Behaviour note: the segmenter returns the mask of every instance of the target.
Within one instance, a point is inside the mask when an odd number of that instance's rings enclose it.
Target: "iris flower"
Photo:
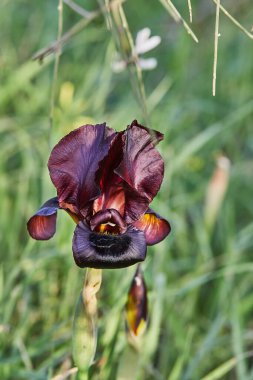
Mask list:
[[[146,256],[147,245],[152,245],[158,243],[170,233],[170,225],[166,220],[150,209],[149,205],[159,190],[163,179],[164,171],[164,163],[155,145],[164,138],[160,132],[150,130],[141,125],[135,120],[125,131],[117,132],[103,124],[91,125],[85,125],[69,133],[54,147],[49,158],[48,167],[51,179],[57,191],[57,197],[48,200],[30,219],[27,224],[28,232],[36,240],[48,240],[55,234],[57,213],[58,209],[63,209],[69,214],[77,224],[74,233],[72,247],[75,262],[79,267],[108,268],[120,268],[129,266],[144,260]]]

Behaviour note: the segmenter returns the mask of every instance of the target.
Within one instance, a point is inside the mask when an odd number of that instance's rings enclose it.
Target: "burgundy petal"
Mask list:
[[[151,129],[147,128],[144,126],[138,123],[137,120],[135,120],[131,123],[130,128],[132,128],[134,126],[141,128],[146,131],[150,134],[151,142],[155,145],[159,143],[159,142],[163,140],[164,136],[161,132]]]
[[[133,224],[135,227],[144,232],[146,239],[147,245],[153,245],[158,243],[161,241],[170,233],[171,229],[169,222],[158,214],[153,211],[154,210],[149,209],[140,219]]]
[[[101,211],[99,210],[113,209],[117,210],[124,217],[125,207],[125,191],[123,185],[123,181],[120,177],[115,174],[108,171],[108,177],[102,183],[101,187],[102,195],[97,198],[94,202],[93,206],[93,210],[96,212]]]
[[[51,238],[55,234],[56,228],[56,223],[57,211],[59,207],[58,198],[56,197],[49,200],[45,203],[42,206],[37,212],[37,213],[30,218],[27,224],[27,228],[29,233],[31,237],[37,240],[47,240]]]
[[[132,223],[140,218],[140,214],[141,216],[147,209],[150,202],[147,198],[143,196],[126,183],[124,183],[125,205],[125,218],[128,223]]]
[[[123,217],[125,209],[125,197],[124,190],[122,186],[122,180],[119,176],[114,173],[114,169],[119,165],[122,159],[123,155],[123,143],[122,138],[123,132],[119,132],[115,137],[111,144],[110,148],[106,157],[100,162],[99,169],[97,172],[96,179],[99,184],[100,189],[102,194],[94,203],[94,211],[96,212],[100,210],[113,209],[117,210]]]
[[[104,193],[109,185],[113,180],[114,175],[115,177],[114,170],[120,163],[122,159],[123,155],[123,143],[122,138],[123,132],[119,132],[114,138],[112,142],[107,156],[100,162],[99,169],[97,173],[96,179],[99,183],[102,192]]]
[[[112,141],[116,134],[113,130],[107,127],[105,123],[94,125],[85,125],[71,132],[66,136],[62,138],[58,144],[52,150],[48,163],[51,179],[57,189],[60,206],[61,202],[71,204],[76,207],[75,212],[78,210],[82,212],[83,216],[86,216],[88,207],[90,206],[90,202],[99,196],[100,192],[99,186],[95,180],[100,161],[104,159],[108,152]]]
[[[125,233],[117,235],[105,234],[95,232],[91,230],[85,222],[79,222],[75,230],[72,245],[74,260],[79,267],[89,267],[105,269],[106,268],[120,268],[129,266],[144,260],[146,256],[146,242],[144,233],[130,226]]]
[[[164,172],[164,164],[161,156],[153,145],[162,139],[162,135],[159,132],[153,131],[151,136],[151,130],[148,130],[135,121],[127,128],[122,137],[124,143],[122,160],[119,165],[115,170],[115,173],[121,177],[125,182],[125,193],[126,197],[125,212],[126,221],[130,223],[133,221],[138,219],[147,209],[149,204],[157,193],[162,183]]]

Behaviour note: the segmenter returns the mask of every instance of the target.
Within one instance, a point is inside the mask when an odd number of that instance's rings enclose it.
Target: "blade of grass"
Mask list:
[[[218,380],[224,378],[225,375],[235,367],[237,361],[236,358],[232,358],[230,359],[218,367],[207,375],[201,378],[201,380]]]
[[[137,79],[138,86],[139,92],[138,90],[140,102],[145,120],[147,125],[149,124],[148,109],[147,111],[146,97],[144,84],[142,76],[142,70],[136,60],[133,65],[128,67],[130,70],[133,66]],[[135,53],[134,50],[134,45],[132,36],[129,27],[125,13],[123,9],[122,5],[120,5],[119,8],[120,15],[122,20],[122,24],[126,31],[126,34],[131,47],[132,53],[133,58]]]
[[[251,262],[247,262],[247,263],[227,265],[223,268],[221,268],[215,271],[209,271],[205,273],[196,273],[196,277],[193,277],[193,272],[190,277],[187,275],[182,278],[177,284],[177,287],[171,289],[167,291],[167,296],[169,297],[182,296],[190,292],[196,288],[201,286],[209,282],[219,278],[230,278],[231,276],[249,273],[253,272],[253,266]],[[204,266],[202,271],[205,271]]]
[[[196,354],[189,363],[184,375],[183,374],[182,380],[189,380],[194,378],[194,373],[199,364],[203,358],[207,356],[210,351],[213,347],[213,343],[217,337],[221,329],[224,324],[224,318],[220,315],[216,317],[216,318],[213,322],[205,338],[199,348]]]
[[[188,4],[189,14],[190,23],[192,23],[193,18],[192,17],[192,7],[191,0],[188,0]]]
[[[253,101],[250,101],[244,105],[237,110],[233,112],[222,120],[212,125],[199,134],[190,141],[188,142],[186,147],[182,151],[182,153],[176,153],[175,155],[176,159],[173,162],[173,169],[172,167],[173,173],[177,171],[182,167],[189,157],[199,150],[219,133],[222,133],[237,125],[238,121],[240,121],[244,118],[249,115],[253,112]]]
[[[142,76],[142,71],[138,63],[138,57],[135,52],[133,39],[124,10],[121,4],[116,4],[115,6],[111,6],[109,10],[108,20],[111,20],[108,23],[111,28],[112,33],[116,44],[121,54],[124,61],[127,62],[127,67],[133,91],[141,107],[147,127],[149,123],[149,119],[146,101],[146,97],[144,84]]]
[[[223,6],[219,4],[219,7],[222,12],[231,20],[234,25],[235,25],[245,34],[251,39],[253,39],[253,34],[248,31],[247,29],[242,26],[240,22],[233,17]],[[213,0],[213,1],[216,5],[221,2],[219,1],[221,0]]]
[[[216,5],[216,14],[215,25],[214,44],[214,53],[213,70],[213,74],[212,93],[214,97],[216,93],[216,82],[217,70],[218,52],[218,48],[219,32],[219,22],[220,4],[220,0],[217,0]]]
[[[194,329],[190,328],[187,333],[184,349],[184,350],[175,363],[172,369],[168,378],[168,380],[177,380],[181,378],[186,361],[189,357],[191,354],[191,348],[193,340],[194,333]]]
[[[236,370],[238,378],[238,379],[243,380],[247,380],[248,378],[247,369],[247,365],[244,357],[243,356],[243,350],[242,333],[239,319],[239,315],[238,315],[240,310],[239,297],[238,292],[234,288],[232,298],[233,300],[231,304],[231,314],[232,336],[232,342],[234,354],[236,358],[240,357],[242,359],[237,361],[236,366]]]
[[[183,17],[181,15],[177,9],[174,5],[170,0],[159,0],[167,11],[170,13],[176,22],[180,22],[183,26],[187,32],[193,39],[197,44],[199,42],[197,37]],[[174,18],[173,16],[174,14]]]
[[[161,80],[157,86],[149,96],[147,100],[147,105],[150,113],[155,109],[162,99],[163,99],[170,89],[172,85],[172,81],[166,76]]]
[[[225,375],[235,367],[236,363],[241,360],[244,359],[251,358],[253,354],[253,352],[251,351],[247,351],[240,356],[236,358],[232,358],[228,360],[224,363],[211,372],[207,375],[201,378],[201,380],[217,380],[222,379],[224,375]]]
[[[235,238],[235,251],[242,251],[247,249],[253,245],[252,237],[253,235],[253,223],[250,223],[242,229],[240,230]]]
[[[62,36],[63,26],[63,0],[59,0],[58,3],[58,30],[57,43],[57,47],[55,57],[54,68],[53,73],[53,77],[51,91],[50,107],[49,120],[48,142],[49,146],[51,146],[51,136],[53,125],[53,120],[55,104],[56,91],[57,81],[59,66],[61,51],[61,46],[60,41]]]
[[[78,22],[65,33],[63,35],[60,39],[53,42],[48,46],[40,50],[33,55],[32,59],[35,60],[43,61],[44,58],[49,55],[56,52],[59,44],[62,45],[66,43],[73,37],[81,31],[93,21],[102,14],[104,7],[102,7],[102,9],[97,10],[90,13],[91,14],[84,19],[83,19]],[[125,1],[127,0],[115,0],[110,3],[111,8],[114,4],[126,2]]]
[[[75,1],[69,0],[63,0],[64,4],[68,5],[68,6],[78,14],[85,18],[89,18],[92,14],[92,12],[90,12],[85,9],[74,2]]]

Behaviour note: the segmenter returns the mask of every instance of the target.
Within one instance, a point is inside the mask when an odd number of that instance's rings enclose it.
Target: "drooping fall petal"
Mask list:
[[[131,285],[128,295],[126,306],[126,318],[128,330],[135,336],[140,336],[145,330],[147,326],[148,308],[147,291],[144,279],[140,266],[138,266]]]
[[[158,214],[153,211],[154,210],[148,209],[148,211],[137,221],[133,223],[134,226],[140,230],[144,232],[146,239],[147,245],[153,245],[158,243],[161,241],[170,233],[171,229],[169,222]]]
[[[108,268],[118,268],[130,266],[145,259],[146,255],[146,241],[144,233],[130,226],[125,233],[119,234],[105,234],[97,232],[91,230],[85,222],[79,222],[75,230],[72,245],[73,255],[76,263],[79,267]]]
[[[27,228],[29,233],[31,237],[37,240],[47,240],[51,238],[55,234],[56,228],[56,223],[57,211],[59,207],[58,198],[56,197],[51,199],[44,203],[38,211],[29,220],[27,224]]]
[[[163,135],[158,132],[148,130],[134,121],[127,129],[122,136],[123,142],[123,157],[118,167],[114,170],[116,174],[122,178],[126,184],[125,189],[125,217],[127,222],[130,223],[138,219],[147,209],[149,204],[157,193],[160,188],[163,179],[164,171],[164,163],[162,158],[154,146],[154,144],[160,141]]]
[[[107,154],[111,143],[116,134],[113,130],[107,127],[105,123],[94,125],[85,125],[71,132],[66,136],[62,138],[58,144],[53,148],[48,162],[48,166],[51,178],[57,190],[60,206],[61,203],[74,205],[74,211],[83,213],[84,218],[87,214],[87,209],[91,202],[100,195],[100,190],[95,178],[100,162]]]

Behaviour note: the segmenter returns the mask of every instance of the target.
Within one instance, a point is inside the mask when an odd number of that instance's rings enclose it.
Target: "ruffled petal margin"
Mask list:
[[[127,222],[130,223],[138,219],[147,209],[149,204],[153,199],[159,190],[164,176],[164,163],[162,157],[156,149],[154,145],[163,139],[163,135],[157,131],[149,130],[138,124],[135,119],[122,136],[123,142],[123,155],[119,166],[113,171],[123,179],[126,185],[123,184],[125,192],[125,217]]]
[[[147,245],[152,245],[156,244],[160,242],[170,233],[171,229],[171,227],[168,221],[152,210],[148,208],[148,211],[137,221],[132,224],[138,229],[144,232],[146,239]]]
[[[48,240],[55,234],[56,228],[56,223],[57,211],[59,208],[58,198],[56,197],[51,199],[44,203],[38,211],[31,217],[27,223],[27,228],[29,233],[31,237],[37,240]]]
[[[77,265],[82,268],[87,267],[106,269],[107,268],[123,268],[144,260],[146,256],[146,241],[144,233],[130,226],[125,233],[117,235],[105,234],[95,232],[91,230],[85,222],[79,222],[75,230],[73,240],[72,247],[74,259]]]
[[[96,180],[96,174],[99,168],[99,164],[107,155],[111,144],[116,135],[115,131],[107,127],[105,123],[94,125],[85,125],[71,132],[66,136],[62,138],[58,144],[53,148],[48,162],[48,166],[51,178],[57,190],[60,206],[63,204],[71,204],[75,206],[74,213],[80,212],[86,218],[90,203],[100,195],[100,191],[99,186]]]

